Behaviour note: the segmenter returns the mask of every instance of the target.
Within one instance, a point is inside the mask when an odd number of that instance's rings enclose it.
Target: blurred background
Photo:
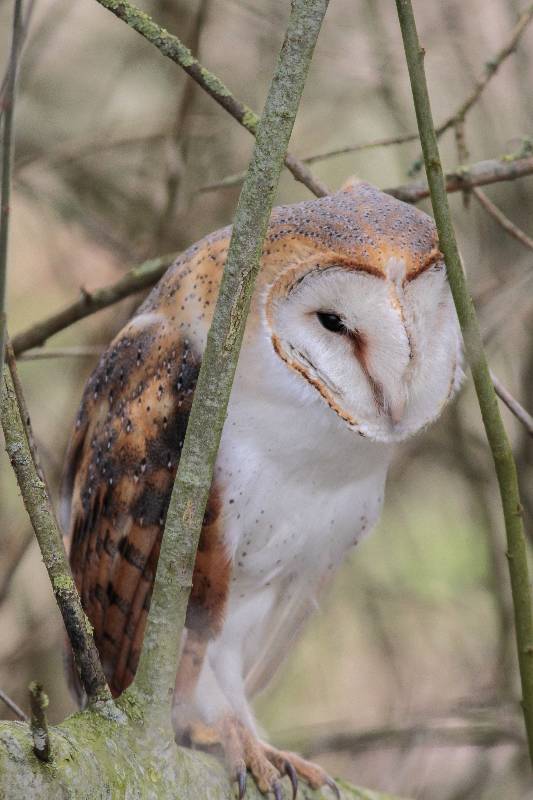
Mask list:
[[[520,800],[533,797],[520,712],[503,526],[491,460],[484,438],[471,383],[467,381],[458,399],[434,428],[401,448],[390,475],[385,510],[377,531],[357,548],[282,671],[256,705],[259,720],[273,740],[316,758],[330,773],[373,788],[409,797],[436,800]],[[18,93],[7,317],[12,335],[78,297],[81,290],[107,285],[146,258],[180,250],[232,219],[240,187],[216,185],[246,168],[253,139],[174,65],[92,0],[34,0],[24,46]],[[390,0],[333,0],[326,18],[292,139],[291,152],[304,157],[417,130],[394,5]],[[0,687],[25,709],[28,681],[41,680],[50,696],[50,718],[55,722],[73,710],[62,668],[62,624],[4,451],[0,457]],[[461,248],[495,372],[530,411],[533,406],[533,252],[506,234],[473,197],[451,197]],[[260,111],[283,36],[289,0],[146,0],[141,7],[185,41],[243,102]],[[19,368],[41,454],[55,497],[66,443],[83,386],[101,350],[140,302],[139,295],[76,324],[52,338],[45,348],[54,357],[21,359]],[[455,112],[509,35],[526,3],[513,0],[427,3],[415,2],[436,122]],[[533,128],[533,23],[468,115],[464,129],[467,154],[460,154],[452,129],[441,140],[445,168],[529,149]],[[416,142],[331,156],[311,167],[333,189],[353,173],[383,188],[406,182],[420,152]],[[533,176],[513,183],[488,186],[486,193],[516,223],[532,235]],[[533,448],[525,430],[503,410],[518,462],[529,536],[533,531]],[[12,1],[0,0],[0,53],[4,67],[8,59]],[[309,198],[309,191],[285,172],[277,194],[280,204]],[[11,712],[0,703],[0,716],[9,718]]]

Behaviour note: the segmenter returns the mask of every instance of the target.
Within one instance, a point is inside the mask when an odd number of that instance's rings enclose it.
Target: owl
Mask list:
[[[295,643],[321,592],[352,547],[373,527],[380,513],[388,467],[398,444],[436,420],[462,379],[460,333],[433,222],[429,216],[363,182],[352,182],[331,196],[274,209],[266,238],[198,548],[175,686],[174,721],[178,736],[198,744],[219,742],[243,798],[248,770],[262,792],[280,797],[280,778],[288,774],[295,792],[300,778],[315,787],[334,784],[319,766],[261,740],[249,701],[266,686]],[[62,505],[72,569],[112,692],[117,696],[134,678],[141,649],[167,509],[231,234],[227,227],[205,238],[181,255],[105,352],[86,386],[67,456]]]

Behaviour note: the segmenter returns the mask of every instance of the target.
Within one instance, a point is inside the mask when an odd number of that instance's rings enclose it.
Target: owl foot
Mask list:
[[[299,779],[304,780],[313,790],[327,785],[339,799],[340,795],[338,787],[322,768],[292,752],[278,750],[259,740],[235,717],[228,715],[222,719],[218,725],[212,727],[196,722],[190,724],[187,737],[192,746],[208,748],[218,745],[222,748],[230,774],[237,784],[239,800],[243,800],[246,794],[246,785],[248,771],[252,775],[260,791],[265,794],[272,793],[276,800],[282,800],[283,796],[281,780],[285,776],[289,778],[292,790],[292,799],[296,798]]]

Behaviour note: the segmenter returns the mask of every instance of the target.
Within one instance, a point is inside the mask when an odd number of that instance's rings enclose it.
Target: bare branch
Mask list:
[[[464,121],[465,116],[477,101],[491,79],[497,72],[508,56],[512,54],[517,46],[521,37],[527,28],[533,17],[533,2],[522,13],[505,44],[486,62],[483,73],[477,80],[471,92],[455,111],[444,120],[436,129],[437,136],[439,137],[450,128],[455,126],[458,121]],[[366,150],[404,144],[419,140],[418,132],[383,138],[357,144],[344,146],[300,159],[306,164],[313,164],[331,158]]]
[[[178,254],[171,254],[146,261],[129,272],[113,284],[90,293],[83,289],[79,299],[68,305],[61,311],[54,314],[12,338],[13,349],[16,355],[31,348],[41,345],[51,336],[78,321],[129,296],[155,284],[173,262]]]
[[[377,139],[366,142],[346,146],[315,154],[302,158],[302,161],[307,164],[317,163],[332,158],[357,152],[397,145],[408,143],[419,140],[419,134],[418,133],[411,133]]]
[[[496,393],[502,401],[507,407],[522,424],[530,435],[533,436],[533,418],[513,396],[497,377],[491,369],[490,374]]]
[[[533,239],[531,238],[508,218],[488,197],[481,189],[475,187],[471,190],[476,198],[489,215],[493,217],[504,230],[526,247],[533,250]]]
[[[11,180],[11,174],[13,158],[13,127],[18,59],[22,28],[22,0],[15,0],[14,7],[11,49],[4,93],[2,98],[3,118],[3,132],[1,161],[2,167],[0,209],[0,376],[3,370],[6,329],[5,299],[7,272],[7,255],[9,231]]]
[[[190,77],[250,133],[255,136],[260,117],[251,109],[235,97],[219,78],[203,66],[177,36],[171,34],[156,24],[149,15],[139,10],[127,0],[97,0],[101,5],[127,24],[157,48],[165,56],[181,67]],[[288,168],[296,179],[306,185],[309,190],[317,196],[324,196],[330,193],[328,187],[314,175],[299,159],[287,153],[285,163]]]
[[[533,765],[533,630],[532,601],[526,545],[516,467],[512,451],[502,420],[484,351],[478,319],[468,290],[455,236],[433,120],[423,61],[424,51],[420,45],[411,0],[395,0],[403,41],[432,203],[441,248],[444,254],[449,281],[463,336],[467,358],[473,378],[480,409],[497,476],[505,523],[515,624],[516,641],[522,690],[522,706],[528,741],[530,759]]]
[[[26,351],[19,356],[19,361],[45,360],[52,359],[74,358],[87,357],[94,357],[103,353],[106,348],[102,345],[81,345],[61,348],[49,348],[45,349],[37,348]]]
[[[500,159],[486,160],[467,166],[461,166],[446,175],[446,188],[448,192],[465,191],[475,186],[510,181],[533,174],[533,157],[516,157],[504,156]],[[382,190],[405,202],[416,203],[429,196],[429,190],[426,182],[422,181],[415,182]],[[236,173],[227,176],[219,181],[200,187],[197,192],[206,192],[233,187],[241,183],[244,178],[244,173]]]
[[[522,13],[504,45],[485,64],[483,72],[477,80],[471,93],[453,114],[440,124],[435,131],[438,137],[455,125],[457,121],[462,120],[478,100],[488,84],[508,57],[514,52],[522,35],[533,18],[533,3],[530,3]]]
[[[49,700],[43,689],[42,685],[36,682],[32,682],[29,687],[29,693],[31,714],[30,725],[33,742],[33,752],[40,761],[47,763],[52,760],[52,755],[46,710],[49,704]]]
[[[33,530],[29,529],[20,541],[16,549],[15,554],[10,557],[9,562],[4,568],[4,572],[2,580],[0,583],[0,605],[4,602],[10,591],[12,581],[16,573],[18,567],[25,555],[34,540]]]
[[[515,180],[533,174],[533,157],[511,159],[505,156],[501,159],[487,160],[467,166],[460,167],[445,176],[446,186],[446,192],[462,191],[467,188],[495,183]],[[416,203],[430,195],[428,185],[424,180],[383,190],[407,203]]]
[[[3,373],[3,401],[0,408],[0,419],[4,433],[7,452],[16,475],[24,503],[37,538],[45,566],[49,575],[56,600],[63,618],[83,685],[90,703],[113,707],[110,693],[105,680],[92,634],[92,629],[83,610],[70,570],[59,529],[45,484],[40,478],[29,447],[23,419],[24,412],[19,408],[16,393],[9,366],[5,363]]]
[[[18,47],[18,56],[19,58],[28,33],[29,27],[35,4],[35,0],[29,0],[26,15],[20,25],[20,29]],[[6,108],[6,98],[9,93],[9,89],[10,73],[12,65],[10,59],[5,73],[0,84],[0,122],[1,120]]]
[[[4,691],[0,689],[0,700],[4,702],[17,717],[24,722],[28,722],[29,720],[28,716],[25,713]]]

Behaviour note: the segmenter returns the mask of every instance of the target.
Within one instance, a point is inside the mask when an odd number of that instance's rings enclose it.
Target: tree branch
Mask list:
[[[5,703],[8,707],[19,719],[23,721],[28,722],[28,717],[22,709],[2,690],[0,688],[0,700]]]
[[[533,157],[518,158],[514,159],[505,156],[501,159],[486,160],[467,166],[463,166],[445,175],[445,188],[448,193],[462,191],[472,187],[513,180],[533,174]],[[430,196],[430,191],[426,181],[418,181],[412,183],[382,190],[407,203],[415,203]]]
[[[176,253],[149,260],[131,270],[113,284],[102,288],[90,293],[85,290],[81,292],[79,299],[68,305],[62,310],[33,325],[12,339],[12,345],[16,355],[43,344],[49,337],[78,321],[129,296],[152,286],[159,280],[178,255]]]
[[[490,199],[480,188],[474,187],[472,191],[474,195],[480,204],[487,212],[506,232],[522,244],[529,249],[533,250],[533,239],[531,238],[508,218]]]
[[[33,752],[40,761],[49,763],[52,759],[52,754],[46,710],[49,704],[48,696],[44,693],[42,685],[36,682],[32,682],[29,687],[29,691],[31,715],[30,724],[33,742]]]
[[[1,158],[2,166],[0,209],[0,376],[3,369],[6,332],[6,322],[5,303],[7,268],[7,256],[9,229],[11,182],[11,174],[13,159],[13,127],[18,59],[19,50],[22,28],[22,0],[15,0],[13,17],[12,40],[4,95],[2,99],[3,117],[3,133]]]
[[[506,43],[486,62],[483,74],[477,80],[472,91],[453,113],[444,120],[436,129],[436,133],[439,137],[450,128],[455,126],[459,121],[463,121],[466,114],[478,100],[489,82],[499,69],[508,56],[514,51],[522,35],[533,17],[533,2],[521,14]],[[419,132],[414,132],[369,141],[337,148],[324,152],[315,154],[302,158],[301,162],[308,165],[331,158],[372,149],[404,144],[419,140]],[[235,185],[241,182],[244,178],[244,172],[222,178],[219,182],[201,188],[200,191],[210,191]]]
[[[490,373],[493,385],[497,395],[507,407],[522,424],[530,436],[533,436],[533,418],[513,396],[497,377],[491,369]]]
[[[162,798],[166,800],[196,800],[206,798],[213,800],[227,800],[235,795],[224,764],[213,756],[168,745],[167,741],[157,741],[148,749],[141,735],[138,721],[119,724],[88,710],[71,717],[60,725],[50,728],[50,740],[54,755],[53,770],[44,766],[32,755],[33,743],[29,727],[20,723],[0,722],[0,794],[3,790],[10,800],[26,800],[37,797],[41,800],[55,800],[66,797],[70,800],[107,800],[111,797]],[[357,788],[340,781],[340,800],[395,800],[391,795]],[[245,800],[265,800],[265,796],[249,780]],[[328,793],[305,788],[306,800],[326,800]],[[291,796],[288,778],[284,778],[281,782],[284,799]]]
[[[137,8],[127,0],[96,0],[104,7],[151,43],[165,56],[181,67],[189,76],[251,134],[255,136],[259,121],[258,115],[251,109],[235,97],[220,79],[200,63],[178,37],[169,33],[154,22],[151,17]],[[328,187],[321,181],[296,157],[288,153],[285,157],[285,164],[297,181],[302,182],[315,196],[324,196],[330,193]]]
[[[131,295],[153,286],[162,276],[178,255],[177,253],[149,260],[134,268],[113,284],[91,292],[83,291],[80,298],[59,311],[35,324],[13,337],[12,343],[16,356],[30,349],[44,344],[48,338],[78,321]],[[446,176],[446,188],[448,192],[460,191],[466,187],[513,180],[533,174],[533,157],[513,160],[506,157],[500,160],[489,160],[476,163],[468,167],[462,167]],[[406,202],[415,203],[429,195],[428,184],[423,181],[383,190]]]
[[[83,609],[70,571],[61,536],[45,484],[40,478],[31,454],[23,419],[17,400],[14,384],[9,367],[5,363],[3,373],[3,397],[0,409],[0,419],[4,434],[7,452],[16,475],[24,503],[37,538],[44,563],[51,581],[54,594],[65,624],[82,683],[90,703],[106,706],[111,710],[113,706],[110,693],[105,680],[92,634],[92,629]]]
[[[485,63],[484,70],[476,82],[471,93],[453,114],[441,123],[435,130],[438,139],[446,131],[455,125],[459,120],[463,120],[467,113],[476,103],[491,79],[497,72],[508,56],[514,52],[522,35],[533,18],[533,1],[523,11],[505,44]]]
[[[484,352],[478,320],[469,294],[453,228],[427,86],[423,60],[424,52],[419,43],[411,0],[396,0],[397,9],[408,68],[434,214],[438,230],[440,246],[444,254],[452,293],[464,338],[465,348],[475,387],[487,437],[494,461],[499,485],[505,523],[518,655],[523,699],[523,710],[531,760],[533,764],[533,626],[531,592],[521,506],[516,470],[511,447],[500,414],[496,396]]]
[[[256,143],[235,216],[232,235],[217,302],[208,337],[169,507],[145,638],[136,679],[130,691],[141,698],[152,720],[170,719],[170,708],[175,678],[176,662],[190,589],[197,545],[212,480],[214,467],[246,321],[275,193],[314,48],[329,0],[293,0],[285,39],[256,134]]]

